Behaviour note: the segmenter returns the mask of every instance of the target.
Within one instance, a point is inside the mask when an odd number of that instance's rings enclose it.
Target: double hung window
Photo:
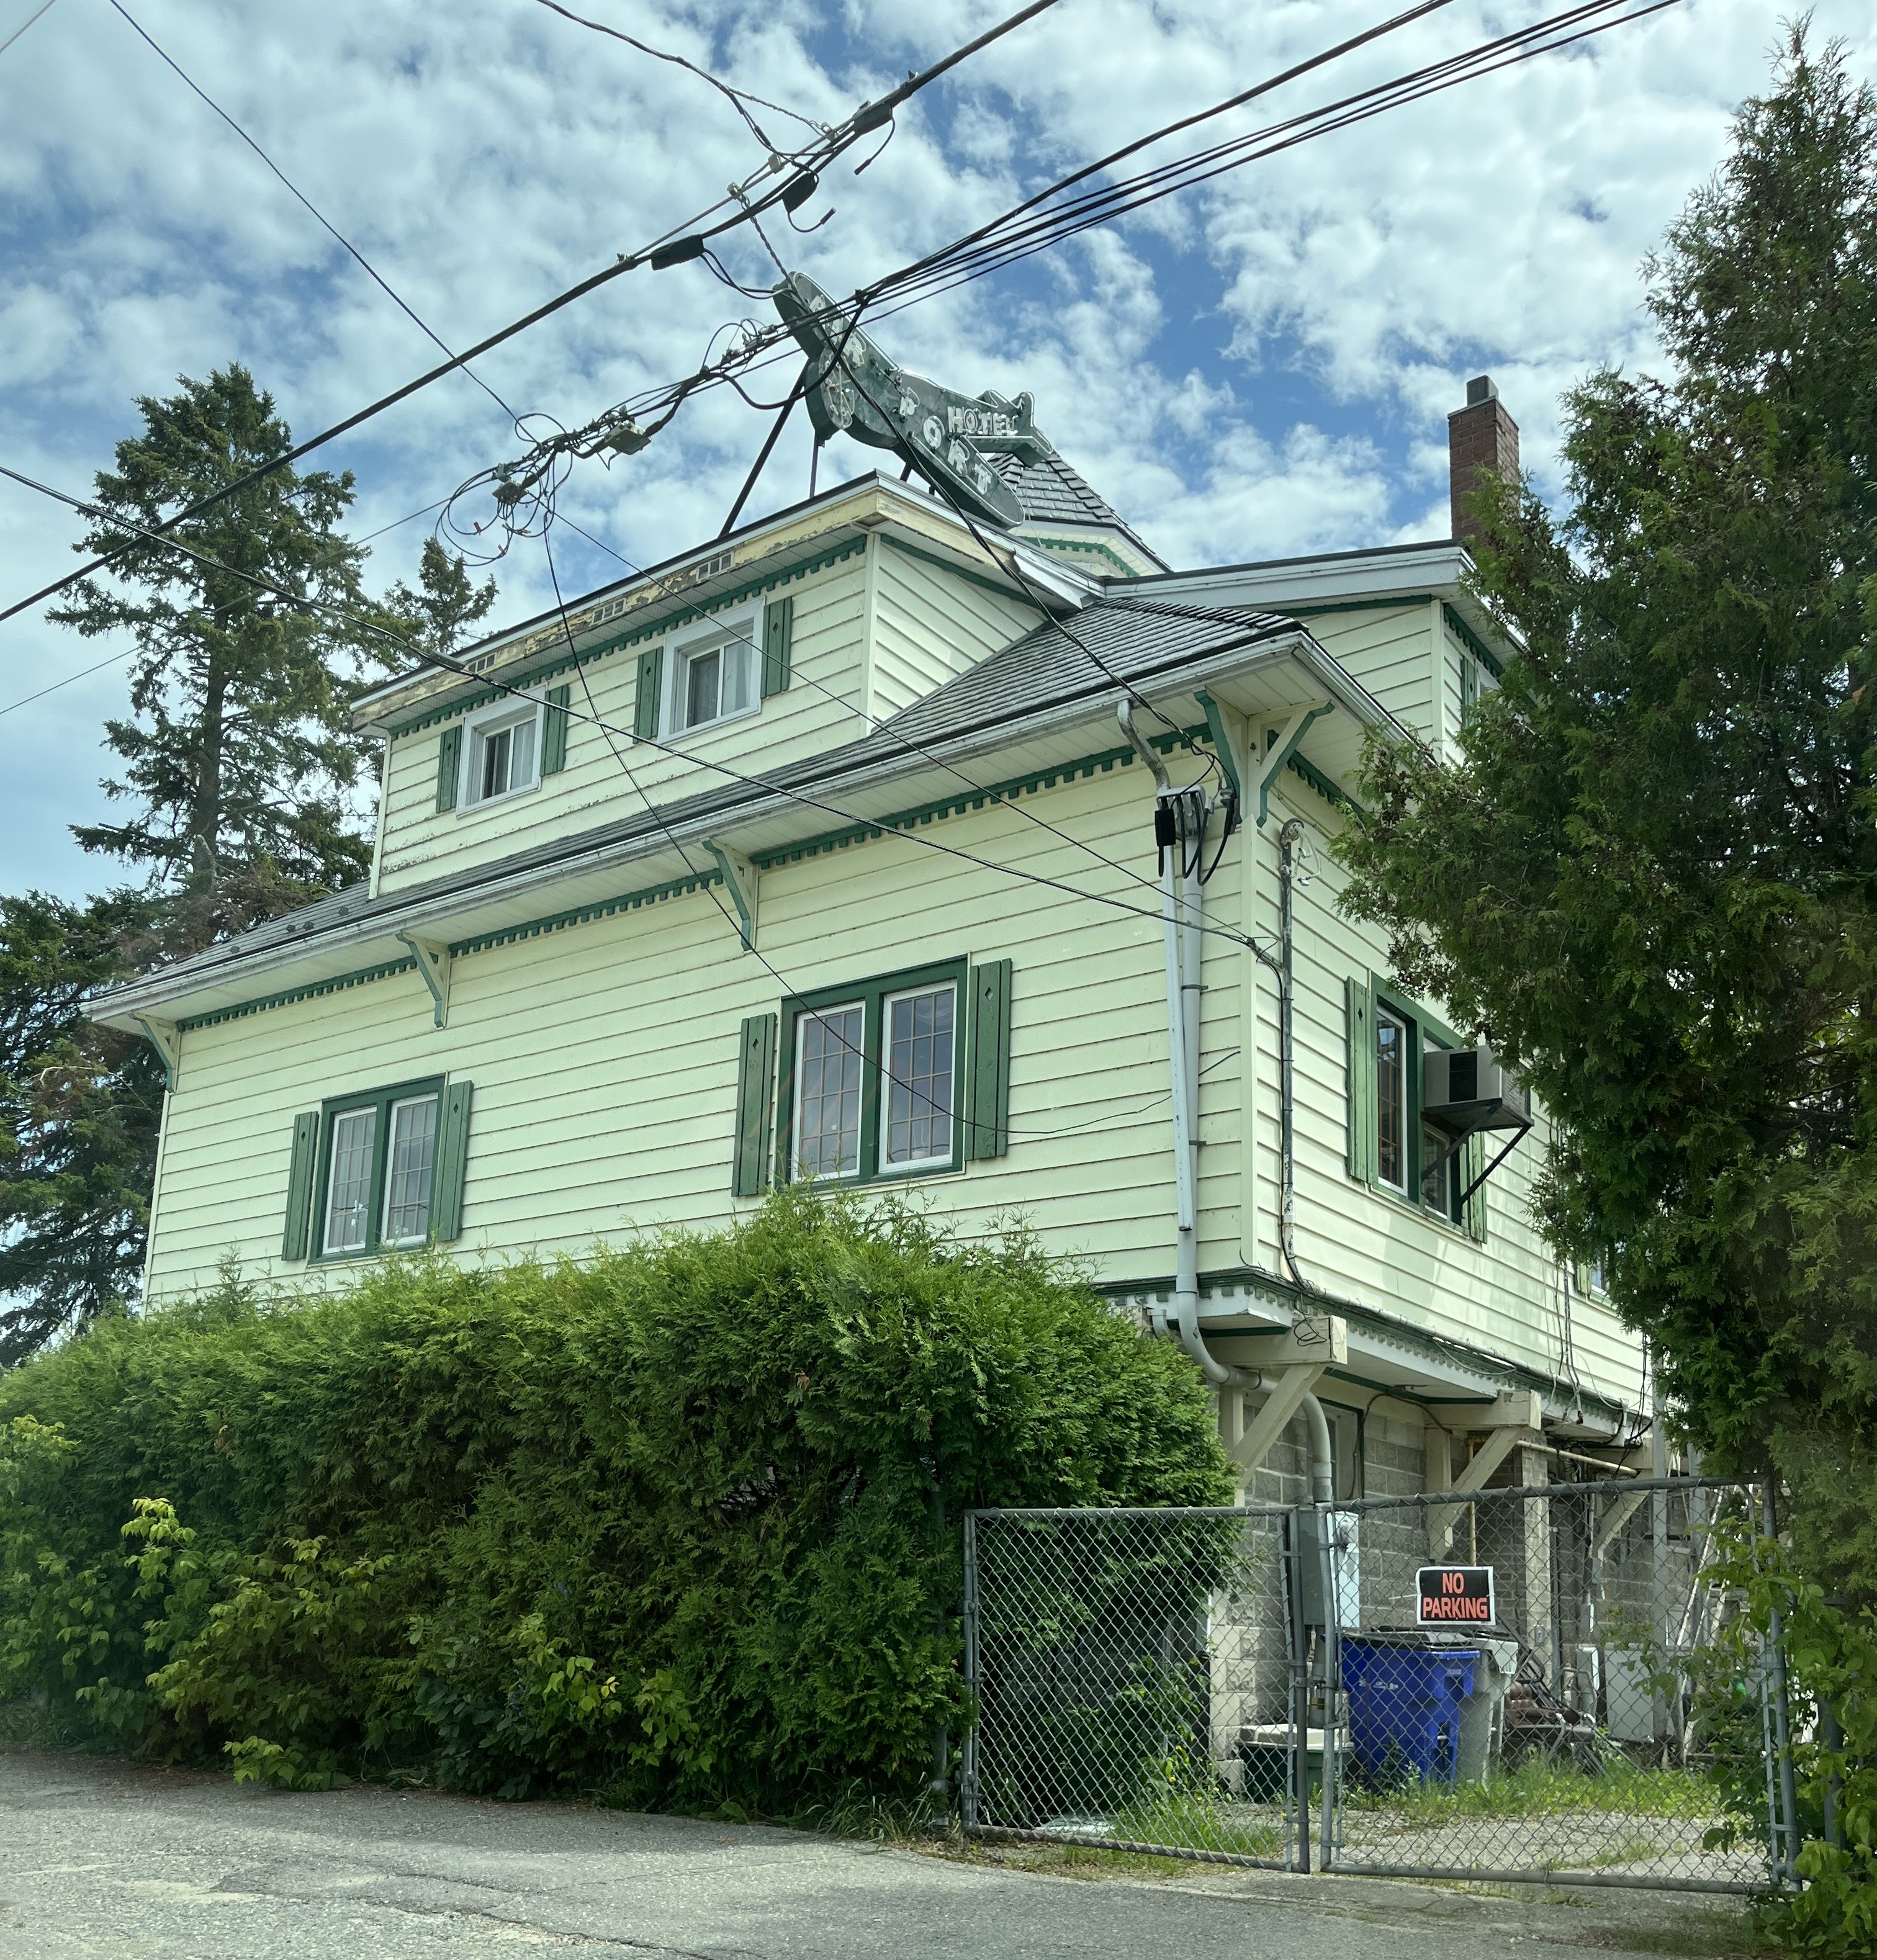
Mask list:
[[[1460,1144],[1445,1128],[1424,1115],[1423,1058],[1430,1050],[1456,1046],[1456,1038],[1436,1020],[1369,978],[1347,982],[1347,1166],[1350,1176],[1480,1238],[1484,1236],[1484,1187],[1465,1195],[1481,1161],[1476,1137]]]
[[[864,1179],[953,1169],[962,1166],[963,1048],[959,1036],[966,971],[958,961],[784,1003],[781,1153],[789,1176]]]

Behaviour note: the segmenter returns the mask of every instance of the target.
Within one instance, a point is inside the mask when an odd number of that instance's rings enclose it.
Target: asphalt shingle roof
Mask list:
[[[556,861],[633,843],[708,815],[733,816],[738,809],[788,791],[839,798],[839,778],[880,764],[908,759],[908,752],[1016,723],[1035,710],[1110,691],[1118,680],[1143,683],[1190,661],[1287,632],[1294,623],[1279,616],[1236,609],[1203,609],[1129,599],[1125,593],[1093,603],[1066,623],[1046,621],[854,741],[768,772],[759,783],[723,779],[713,788],[649,810],[641,804],[615,821],[495,861],[477,861],[430,881],[373,898],[363,883],[269,921],[161,971],[166,978],[205,980],[247,958],[315,939],[329,930],[474,890],[494,877],[549,867]],[[840,822],[838,814],[816,810],[819,826]]]
[[[1052,452],[1032,462],[1007,453],[991,455],[987,459],[1016,493],[1029,522],[1042,524],[1062,523],[1107,526],[1120,531],[1156,563],[1163,562],[1069,463]]]

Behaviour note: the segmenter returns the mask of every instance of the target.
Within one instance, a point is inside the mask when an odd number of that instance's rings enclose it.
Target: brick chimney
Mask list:
[[[1463,498],[1481,488],[1487,473],[1516,482],[1519,469],[1519,428],[1500,401],[1496,386],[1490,377],[1481,375],[1467,383],[1467,406],[1449,414],[1452,536],[1461,541],[1478,534],[1479,522],[1463,508]]]

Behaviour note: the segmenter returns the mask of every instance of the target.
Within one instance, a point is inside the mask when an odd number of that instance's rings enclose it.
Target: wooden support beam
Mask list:
[[[1534,1428],[1504,1426],[1491,1428],[1484,1444],[1448,1487],[1453,1494],[1481,1490],[1516,1447],[1542,1441]],[[1462,1506],[1430,1507],[1428,1512],[1430,1555],[1436,1559],[1444,1556]]]
[[[135,1017],[151,1046],[157,1051],[164,1068],[166,1090],[174,1091],[180,1065],[180,1032],[173,1022],[138,1015]]]
[[[1646,1491],[1632,1491],[1625,1493],[1605,1513],[1593,1534],[1591,1549],[1593,1556],[1602,1557],[1651,1494]]]
[[[1265,754],[1257,763],[1256,784],[1256,823],[1261,828],[1268,817],[1270,788],[1290,760],[1309,726],[1319,717],[1334,712],[1334,705],[1324,698],[1298,706],[1281,730],[1275,732]]]
[[[754,951],[757,943],[760,873],[746,856],[717,842],[706,839],[705,846],[715,861],[737,914],[742,943],[745,950]]]
[[[440,1029],[447,1025],[450,999],[451,956],[447,943],[424,940],[401,931],[396,936],[411,952],[433,1000],[434,1026]]]
[[[1300,1408],[1305,1396],[1313,1390],[1328,1364],[1318,1360],[1285,1368],[1253,1419],[1236,1436],[1232,1433],[1242,1420],[1242,1391],[1239,1416],[1225,1431],[1228,1453],[1240,1467],[1239,1482],[1246,1486]]]

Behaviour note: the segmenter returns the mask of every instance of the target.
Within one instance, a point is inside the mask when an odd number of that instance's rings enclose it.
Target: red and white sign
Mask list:
[[[1420,1627],[1487,1626],[1494,1624],[1497,1615],[1493,1567],[1446,1565],[1420,1568],[1417,1576],[1417,1624]]]

